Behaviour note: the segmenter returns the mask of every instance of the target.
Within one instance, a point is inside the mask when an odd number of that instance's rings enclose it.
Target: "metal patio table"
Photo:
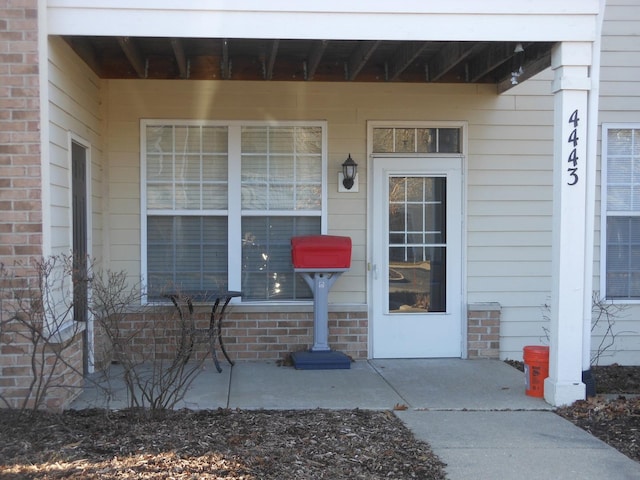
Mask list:
[[[205,331],[209,340],[211,354],[216,368],[219,373],[223,371],[218,360],[215,347],[216,339],[229,365],[235,365],[226,351],[222,337],[222,324],[225,317],[226,309],[232,298],[237,297],[241,297],[242,293],[239,291],[220,290],[222,291],[182,291],[165,293],[163,296],[170,299],[177,310],[183,325],[188,321],[193,325],[192,317],[194,310],[194,304],[211,305],[209,327]],[[187,348],[192,349],[192,344]],[[191,353],[188,351],[187,356]]]

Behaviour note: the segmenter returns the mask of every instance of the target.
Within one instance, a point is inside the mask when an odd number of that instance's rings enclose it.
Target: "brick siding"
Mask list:
[[[313,344],[313,313],[231,313],[222,332],[226,335],[227,350],[232,358],[251,360],[284,360],[292,352],[308,350]],[[367,313],[333,312],[329,314],[328,325],[329,329],[328,342],[331,348],[342,352],[354,359],[367,359],[368,327]]]
[[[248,313],[236,311],[231,306],[222,328],[222,335],[226,350],[232,360],[286,360],[290,353],[309,349],[313,343],[313,312],[298,312]],[[170,359],[175,356],[179,327],[178,318],[173,307],[153,309],[143,314],[130,314],[120,325],[123,336],[131,336],[130,349],[146,359]],[[499,358],[501,309],[498,303],[469,304],[467,313],[468,317],[467,336],[468,355],[470,359]],[[331,348],[345,353],[354,359],[366,359],[368,355],[368,316],[366,312],[330,312],[329,317],[329,344]],[[209,318],[209,309],[197,306],[194,318],[196,328],[206,330]],[[208,353],[208,345],[204,336],[193,354],[199,357]],[[217,347],[218,358],[222,359],[222,351]],[[107,359],[108,352],[96,356]]]
[[[1,407],[33,409],[37,402],[38,407],[53,411],[60,411],[68,405],[69,401],[79,394],[83,385],[83,366],[82,335],[79,331],[71,338],[61,343],[47,342],[23,323],[19,322],[4,323],[0,339],[0,394],[2,398]],[[33,373],[34,367],[38,373],[35,379]],[[35,329],[39,331],[42,327],[35,324]]]
[[[32,258],[42,256],[42,203],[41,192],[39,86],[37,0],[4,1],[0,11],[0,213],[3,219],[0,229],[0,254],[7,265],[17,262],[28,265]]]
[[[227,352],[232,360],[286,360],[290,353],[309,349],[313,343],[313,313],[249,313],[233,312],[231,306],[222,328],[223,341]],[[127,350],[141,360],[170,360],[175,357],[179,341],[180,321],[173,307],[156,308],[144,313],[129,315],[118,323],[122,338],[127,338]],[[332,349],[338,350],[355,359],[367,359],[368,329],[367,313],[361,312],[331,312],[329,316],[329,343]],[[198,336],[194,354],[194,358],[201,358],[210,351],[206,335],[209,319],[209,310],[202,307],[197,307],[194,316],[195,328],[204,333]],[[106,346],[102,345],[102,351],[96,353],[104,365],[111,355]],[[216,351],[219,359],[224,359],[218,346]]]
[[[467,312],[467,333],[468,359],[490,358],[495,359],[499,358],[501,309],[500,305],[496,303],[486,303],[482,304],[469,304]]]
[[[43,257],[42,194],[38,40],[38,0],[12,0],[0,3],[0,218],[0,260],[12,275],[18,277],[17,284],[13,283],[13,290],[2,289],[0,347],[0,407],[21,407],[32,383],[31,360],[37,358],[54,371],[54,376],[42,407],[52,410],[61,410],[77,392],[82,383],[82,345],[80,333],[64,348],[64,362],[58,362],[61,344],[33,345],[29,328],[19,322],[6,323],[11,314],[10,296],[20,296],[37,285],[37,274],[32,264]],[[26,408],[34,406],[31,401]]]

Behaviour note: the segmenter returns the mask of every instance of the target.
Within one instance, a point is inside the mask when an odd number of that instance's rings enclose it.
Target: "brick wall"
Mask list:
[[[10,285],[3,279],[0,300],[0,395],[3,400],[0,407],[20,407],[30,391],[32,400],[26,407],[33,405],[31,362],[35,358],[54,372],[42,407],[60,411],[77,392],[82,382],[82,351],[81,334],[76,335],[66,344],[34,344],[31,328],[20,322],[7,323],[16,304],[9,299],[33,290],[37,285],[37,275],[32,263],[43,256],[42,220],[42,183],[41,160],[38,39],[38,0],[8,0],[0,3],[0,219],[0,261],[15,278]],[[60,355],[64,355],[65,361],[59,363]],[[54,383],[60,387],[50,387]],[[35,388],[42,387],[36,383]]]
[[[30,324],[32,328],[27,328],[26,323],[13,321],[2,325],[2,331],[0,335],[0,394],[1,398],[0,407],[33,409],[35,407],[56,411],[64,409],[72,399],[80,393],[83,385],[83,367],[82,334],[79,329],[62,342],[47,341],[46,337],[40,335],[43,327],[36,322]]]
[[[0,255],[8,265],[18,261],[28,264],[30,258],[42,256],[42,214],[40,152],[38,45],[37,22],[37,0],[14,0],[0,5],[0,212],[2,216],[0,227]]]
[[[495,303],[468,304],[467,316],[468,316],[467,333],[468,359],[490,358],[499,359],[501,309],[500,305]]]
[[[256,313],[236,311],[231,306],[221,331],[228,355],[234,360],[285,360],[290,353],[309,349],[313,343],[313,312]],[[123,336],[130,336],[129,349],[146,358],[172,359],[176,351],[178,328],[178,319],[173,307],[153,309],[145,313],[128,315],[119,327]],[[500,351],[500,334],[501,306],[496,303],[469,304],[467,312],[468,318],[467,335],[468,357],[472,359],[489,358],[498,359]],[[366,312],[331,312],[329,316],[329,345],[334,349],[345,353],[354,359],[366,359],[368,355],[368,316]],[[194,318],[197,329],[207,329],[210,311],[197,306]],[[196,348],[194,356],[199,357],[208,353],[208,344],[203,340]],[[106,360],[104,364],[108,363],[109,353],[102,353],[97,356]],[[217,348],[218,358],[222,359],[222,352]]]
[[[290,353],[309,349],[313,343],[313,313],[249,313],[233,312],[231,306],[222,327],[222,335],[226,350],[232,360],[286,360]],[[119,322],[120,338],[125,339],[128,351],[142,360],[170,360],[176,355],[176,346],[179,342],[180,321],[173,307],[161,308],[157,307],[141,314],[130,314]],[[357,359],[367,359],[367,337],[368,323],[367,314],[363,312],[331,312],[329,316],[329,343],[331,347]],[[196,307],[194,318],[196,328],[206,330],[209,322],[209,310],[202,307]],[[205,335],[199,335],[193,357],[200,358],[209,352]],[[97,356],[104,359],[109,358],[108,346],[102,345],[106,349]],[[219,347],[217,351],[218,359],[224,359]]]
[[[241,360],[284,360],[292,352],[307,350],[313,345],[313,313],[235,313],[231,312],[223,330],[228,353],[234,358]],[[354,359],[367,359],[368,321],[366,312],[331,312],[329,316],[329,331],[328,342],[331,348],[342,352]]]

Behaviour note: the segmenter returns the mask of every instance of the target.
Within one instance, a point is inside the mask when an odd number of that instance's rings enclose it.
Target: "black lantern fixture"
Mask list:
[[[350,154],[349,154],[347,159],[342,163],[343,181],[343,185],[348,191],[353,187],[355,178],[357,173],[357,164],[352,158]]]

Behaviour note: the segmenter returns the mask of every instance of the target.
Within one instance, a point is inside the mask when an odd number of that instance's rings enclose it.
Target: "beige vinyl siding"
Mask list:
[[[494,88],[480,85],[436,85],[303,83],[191,81],[108,81],[108,132],[110,184],[112,267],[140,272],[139,194],[139,118],[238,120],[326,120],[328,125],[328,233],[351,236],[354,246],[351,270],[343,275],[332,289],[330,301],[334,303],[366,303],[367,194],[376,195],[367,189],[366,122],[370,120],[425,121],[469,120],[468,195],[466,210],[469,214],[467,266],[470,302],[498,301],[504,306],[503,317],[514,323],[540,321],[539,309],[548,296],[550,251],[552,102],[538,92],[550,90],[548,79],[532,81],[534,94],[523,100],[522,94],[497,96]],[[337,193],[337,172],[349,152],[359,165],[359,193]],[[535,335],[528,327],[521,332],[516,334]],[[491,267],[494,263],[502,265],[494,274]]]
[[[102,171],[102,121],[100,80],[85,64],[80,61],[65,42],[53,36],[49,41],[49,62],[48,69],[49,87],[50,191],[49,207],[51,211],[51,236],[52,254],[68,254],[71,250],[71,185],[69,141],[69,133],[90,144],[91,173],[92,177],[90,186],[92,211],[92,244],[90,248],[93,255],[99,258],[102,256],[102,223],[103,215],[102,194],[103,186]]]
[[[598,123],[640,123],[640,29],[640,0],[607,0],[603,28],[601,55],[600,102]],[[631,304],[619,313],[613,328],[616,335],[615,344],[607,350],[600,360],[600,364],[618,363],[623,364],[640,364],[640,304]],[[598,202],[596,206],[595,240],[596,244],[594,270],[594,289],[600,289],[600,192],[598,188],[597,196]],[[592,346],[595,350],[600,344],[606,323],[602,322],[601,326],[595,330],[592,340]],[[601,152],[601,145],[599,137],[598,156]]]
[[[553,98],[551,94],[551,72],[547,70],[523,84],[515,87],[492,102],[494,109],[473,112],[469,132],[469,161],[467,201],[468,210],[467,227],[468,264],[467,279],[468,303],[497,302],[501,305],[501,358],[521,359],[523,345],[540,344],[545,334],[546,321],[543,314],[543,306],[549,302],[551,283],[551,239],[553,143]]]

